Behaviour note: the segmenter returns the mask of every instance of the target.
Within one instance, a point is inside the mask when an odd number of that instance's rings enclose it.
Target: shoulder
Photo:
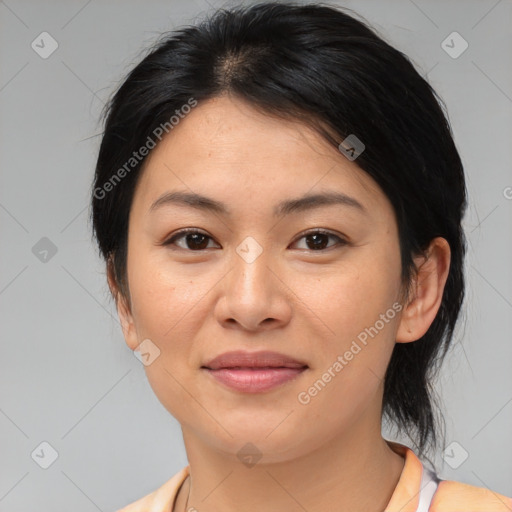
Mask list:
[[[152,492],[116,511],[117,512],[170,512],[179,488],[188,475],[189,473],[189,466],[186,466],[161,486]]]
[[[390,447],[405,458],[405,464],[398,483],[385,512],[503,512],[512,512],[512,498],[498,493],[484,487],[480,487],[456,481],[440,479],[434,471],[425,467],[412,449],[399,443],[387,441]]]
[[[506,496],[495,492],[486,488],[475,486],[460,482],[448,480],[441,480],[431,502],[429,512],[458,512],[462,511],[481,512],[510,512],[512,509],[512,498]]]

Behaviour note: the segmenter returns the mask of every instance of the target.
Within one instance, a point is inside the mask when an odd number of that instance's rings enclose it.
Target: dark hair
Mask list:
[[[336,148],[349,134],[355,134],[366,146],[357,159],[358,166],[376,181],[393,205],[399,232],[403,282],[408,289],[416,269],[412,257],[423,253],[432,239],[439,236],[447,240],[451,250],[451,264],[439,311],[425,335],[413,343],[396,343],[385,376],[382,412],[417,445],[420,457],[425,455],[425,448],[437,448],[437,423],[432,405],[437,405],[432,381],[450,345],[464,296],[463,260],[466,249],[466,241],[461,225],[466,206],[466,189],[462,163],[454,142],[443,102],[406,56],[388,44],[362,21],[329,4],[267,3],[218,10],[200,24],[165,33],[136,67],[130,72],[104,110],[105,127],[97,161],[92,202],[93,229],[101,252],[114,276],[120,293],[130,305],[126,271],[128,218],[135,187],[143,168],[144,159],[131,160],[135,151],[153,140],[158,126],[170,127],[169,119],[192,99],[197,102],[226,94],[244,100],[268,115],[298,120],[312,127]]]

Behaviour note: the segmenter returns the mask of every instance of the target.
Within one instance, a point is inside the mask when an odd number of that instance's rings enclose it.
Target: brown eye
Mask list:
[[[181,249],[195,252],[207,249],[209,241],[214,241],[211,237],[201,231],[193,229],[181,230],[161,245],[168,246],[173,245]],[[346,245],[348,242],[339,236],[328,231],[320,230],[315,230],[301,236],[298,240],[305,240],[306,245],[303,249],[319,252],[333,247],[337,245],[340,246]],[[336,243],[329,245],[329,239],[337,241]]]
[[[180,248],[186,250],[194,251],[198,251],[206,249],[208,245],[208,241],[213,239],[211,237],[200,231],[196,230],[183,230],[176,234],[164,243],[163,245],[167,246],[172,245],[176,245]],[[183,239],[185,243],[181,245],[176,243],[177,240],[181,240]]]
[[[345,245],[348,243],[344,239],[330,232],[322,230],[317,230],[304,234],[299,240],[305,239],[306,245],[305,249],[308,249],[314,251],[321,251],[327,248],[333,247],[333,245],[329,246],[328,247],[329,239],[335,239],[338,241],[338,245]]]

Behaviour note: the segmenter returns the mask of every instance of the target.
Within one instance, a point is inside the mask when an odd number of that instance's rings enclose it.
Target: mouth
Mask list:
[[[310,367],[303,362],[282,354],[267,351],[250,353],[250,352],[237,351],[221,354],[201,367],[205,371],[217,381],[231,390],[247,393],[258,393],[269,391],[294,379]]]

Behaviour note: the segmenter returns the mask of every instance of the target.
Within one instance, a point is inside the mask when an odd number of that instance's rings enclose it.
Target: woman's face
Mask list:
[[[130,211],[127,269],[132,310],[121,314],[126,342],[134,351],[143,340],[148,380],[160,401],[181,424],[186,435],[234,457],[247,442],[253,443],[269,461],[287,460],[308,452],[338,435],[366,435],[380,428],[383,379],[395,342],[400,317],[401,265],[397,227],[391,204],[375,182],[352,161],[325,143],[318,135],[300,123],[274,119],[241,102],[224,97],[200,103],[149,154]],[[221,382],[202,366],[217,355],[232,351],[276,351],[304,363],[308,367],[276,387],[258,392],[234,389]],[[275,213],[280,204],[313,195],[337,193],[352,199],[328,204],[304,201]],[[208,202],[164,201],[152,208],[156,200],[171,192],[202,195],[225,210],[213,210]],[[197,229],[203,236],[183,235],[166,244],[180,230]]]

